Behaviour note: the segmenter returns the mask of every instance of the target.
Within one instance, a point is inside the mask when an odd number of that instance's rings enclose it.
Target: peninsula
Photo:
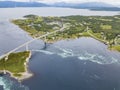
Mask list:
[[[29,60],[31,56],[31,52],[29,51],[25,51],[23,52],[11,53],[7,58],[6,60],[6,57],[2,58],[0,61],[0,73],[5,73],[3,74],[9,73],[11,77],[16,78],[14,79],[20,80],[20,81],[28,78],[32,76],[32,75],[28,70],[28,66],[27,65]]]
[[[108,45],[108,48],[112,50],[120,51],[120,17],[119,15],[113,16],[73,16],[55,17],[47,16],[49,17],[43,17],[35,15],[27,15],[22,19],[20,19],[12,20],[13,23],[17,25],[21,28],[27,32],[34,38],[36,38],[47,33],[53,32],[60,29],[64,26],[65,28],[61,32],[57,32],[54,34],[53,34],[41,39],[48,43],[52,43],[59,40],[68,39],[73,39],[85,36],[87,37],[91,37],[100,41]]]

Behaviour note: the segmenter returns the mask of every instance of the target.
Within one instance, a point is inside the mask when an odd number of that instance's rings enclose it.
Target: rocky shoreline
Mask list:
[[[10,77],[15,79],[21,82],[22,81],[29,78],[33,76],[33,73],[30,72],[28,68],[28,64],[31,57],[32,55],[30,50],[29,56],[30,57],[26,58],[26,62],[24,64],[25,68],[25,72],[19,73],[17,73],[22,75],[20,76],[19,77],[14,75],[15,74],[7,70],[0,70],[0,73],[4,74],[3,75],[8,73],[9,75],[10,73]]]

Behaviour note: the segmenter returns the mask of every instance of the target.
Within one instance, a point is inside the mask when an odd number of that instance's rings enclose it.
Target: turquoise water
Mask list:
[[[16,80],[12,79],[8,76],[4,75],[5,76],[0,77],[0,84],[3,88],[3,90],[29,90],[29,88],[25,86],[20,83],[19,84]]]

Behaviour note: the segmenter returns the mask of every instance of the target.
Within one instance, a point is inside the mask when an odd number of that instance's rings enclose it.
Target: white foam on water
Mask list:
[[[50,55],[54,54],[54,53],[49,51],[43,50],[31,50],[34,52],[39,52]]]
[[[71,57],[75,56],[73,52],[68,51],[64,49],[65,50],[61,53],[58,53],[56,54],[64,58]]]
[[[62,58],[75,57],[76,57],[80,60],[86,60],[100,64],[110,64],[118,62],[119,61],[115,58],[109,55],[109,56],[104,55],[96,53],[90,53],[86,51],[82,52],[81,50],[81,52],[77,52],[71,49],[63,48],[59,47],[55,47],[56,50],[55,51],[45,50],[31,50],[33,51],[40,52],[46,54],[53,55],[51,54],[56,54],[62,57]]]
[[[96,79],[100,79],[101,77],[95,74],[94,76]]]
[[[8,84],[6,80],[2,77],[0,77],[0,85],[2,85],[4,90],[10,90],[10,86],[12,85],[12,82]]]
[[[10,78],[6,78],[5,76],[1,76],[0,79],[0,85],[3,86],[3,90],[29,90],[29,88],[23,85],[22,85],[16,81],[11,80]]]
[[[111,56],[107,57],[103,55],[95,53],[83,52],[77,52],[77,53],[74,51],[70,49],[64,49],[59,47],[55,47],[58,49],[63,52],[60,53],[56,53],[59,55],[64,58],[71,57],[78,57],[79,60],[86,60],[94,62],[100,64],[110,64],[118,62],[119,61],[115,58]]]
[[[78,59],[83,60],[87,60],[100,64],[110,64],[118,62],[118,60],[111,56],[109,57],[104,56],[97,54],[93,54],[86,52],[88,53],[85,53],[78,57]]]
[[[116,58],[112,57],[112,59],[111,63],[119,62],[118,61]]]
[[[61,51],[62,52],[59,52],[56,54],[64,58],[71,57],[75,56],[72,50],[70,49],[64,49],[59,47],[55,47]]]

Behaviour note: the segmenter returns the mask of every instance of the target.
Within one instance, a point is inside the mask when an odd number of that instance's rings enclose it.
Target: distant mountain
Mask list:
[[[59,3],[54,3],[53,6],[67,7],[69,6],[72,7],[115,7],[112,5],[100,2],[93,2],[79,3],[69,3],[61,2],[57,2]]]
[[[88,2],[86,3],[78,4],[79,7],[89,7],[87,8],[96,7],[94,8],[99,7],[115,7],[112,5],[100,2]]]
[[[55,3],[51,5],[49,5],[44,3],[34,2],[22,2],[8,1],[0,1],[0,8],[4,8],[15,7],[57,7],[70,8],[85,9],[95,10],[99,11],[97,10],[104,11],[120,11],[120,7],[115,6],[108,4],[100,2],[93,2],[79,3],[74,4],[76,3],[67,3],[63,2]]]
[[[34,2],[22,2],[8,1],[0,1],[0,8],[13,7],[45,7],[49,5],[47,5],[42,3]]]
[[[58,2],[53,4],[50,6],[61,7],[69,7],[76,6],[78,4],[68,3],[62,2]]]
[[[51,6],[60,7],[64,7],[75,8],[84,9],[97,10],[102,10],[115,11],[120,11],[120,8],[116,6],[104,3],[100,2],[92,2],[80,3],[76,4],[78,3],[74,4],[76,3],[72,3],[58,2],[60,3],[56,3]]]

